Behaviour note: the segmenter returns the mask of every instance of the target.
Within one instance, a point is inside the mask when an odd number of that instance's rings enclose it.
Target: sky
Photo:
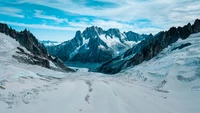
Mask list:
[[[122,32],[126,31],[131,31],[136,32],[142,34],[149,34],[151,33],[155,34],[163,30],[167,30],[174,25],[175,27],[182,26],[188,23],[193,23],[195,19],[200,18],[200,4],[199,0],[0,0],[0,23],[6,23],[13,28],[20,31],[26,28],[32,32],[39,40],[47,40],[58,41],[60,42],[72,39],[74,36],[76,31],[79,30],[83,31],[87,27],[96,26],[101,27],[105,30],[112,28],[118,28]]]

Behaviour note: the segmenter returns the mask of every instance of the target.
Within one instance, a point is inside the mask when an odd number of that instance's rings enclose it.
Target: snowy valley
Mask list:
[[[193,34],[185,40],[179,39],[177,42],[166,48],[157,56],[152,59],[134,67],[124,70],[117,74],[113,75],[108,75],[99,73],[89,72],[85,69],[80,68],[76,73],[68,73],[56,71],[39,66],[22,63],[20,63],[15,59],[13,59],[11,55],[16,54],[17,47],[20,47],[19,43],[10,37],[1,33],[0,38],[1,42],[0,47],[0,106],[0,113],[181,113],[199,113],[200,109],[199,106],[200,100],[199,96],[200,92],[200,77],[199,73],[200,59],[200,49],[199,45],[200,41],[200,33]],[[176,48],[185,43],[191,43],[191,45],[180,49]]]
[[[200,0],[0,0],[0,113],[200,113]]]

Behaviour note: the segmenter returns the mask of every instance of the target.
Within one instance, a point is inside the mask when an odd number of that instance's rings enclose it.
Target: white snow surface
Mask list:
[[[114,50],[115,53],[123,52],[122,53],[130,48],[134,45],[138,43],[131,41],[126,41],[124,40],[123,44],[118,37],[113,36],[112,38],[109,36],[105,36],[105,34],[103,34],[99,36],[101,40],[105,42],[108,47],[113,50]],[[101,44],[99,47],[100,48],[104,48]],[[123,34],[122,36],[122,40],[124,38]],[[123,50],[120,48],[125,48]]]
[[[88,72],[80,69],[77,73],[64,73],[47,69],[42,67],[19,63],[10,56],[15,53],[16,46],[20,45],[14,40],[7,36],[0,34],[0,109],[0,113],[199,113],[200,109],[200,97],[199,99],[200,91],[199,69],[200,67],[200,49],[199,45],[200,41],[200,33],[191,36],[185,40],[180,40],[164,50],[156,57],[149,61],[144,62],[140,65],[131,68],[115,75],[107,75],[98,73]],[[189,42],[193,44],[180,50],[169,51],[176,46]]]

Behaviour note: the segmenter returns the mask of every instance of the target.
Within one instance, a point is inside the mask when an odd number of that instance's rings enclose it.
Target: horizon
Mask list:
[[[96,26],[100,27],[105,30],[112,28],[118,28],[121,32],[125,32],[132,31],[141,34],[155,34],[161,31],[167,30],[174,25],[176,27],[185,25],[188,23],[194,24],[195,19],[199,18],[200,12],[200,5],[198,5],[198,1],[188,0],[179,1],[175,0],[164,1],[154,0],[153,1],[147,0],[141,0],[143,1],[135,0],[64,0],[66,1],[56,0],[52,1],[52,0],[37,1],[27,0],[8,0],[6,1],[0,1],[0,22],[5,23],[17,30],[20,31],[24,30],[25,28],[31,31],[35,35],[37,39],[42,40],[48,40],[61,42],[66,41],[71,39],[75,37],[75,32],[78,30],[82,31],[86,28],[92,26]]]

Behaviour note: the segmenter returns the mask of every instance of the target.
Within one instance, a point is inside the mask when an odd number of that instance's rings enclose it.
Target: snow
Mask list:
[[[125,41],[121,42],[119,38],[114,36],[112,38],[109,36],[105,36],[107,35],[103,34],[99,36],[102,41],[104,41],[109,48],[110,49],[114,50],[114,52],[118,55],[119,53],[123,53],[124,52],[134,45],[138,43],[131,41]],[[99,45],[99,48],[104,49],[106,48],[102,45]],[[122,36],[122,40],[124,37],[125,36]]]
[[[121,43],[119,39],[120,38],[114,37],[112,38],[109,36],[106,37],[104,33],[103,35],[101,35],[99,36],[101,40],[102,40],[106,43],[108,47],[116,46],[116,45]]]
[[[167,48],[156,57],[151,60],[129,69],[115,75],[107,75],[99,73],[87,72],[81,69],[75,73],[64,73],[47,69],[42,67],[19,63],[9,56],[15,53],[15,47],[20,45],[14,40],[1,34],[0,37],[0,41],[8,41],[5,43],[0,43],[0,52],[4,52],[4,54],[0,54],[0,113],[199,113],[200,109],[199,107],[200,101],[199,95],[200,93],[200,79],[198,70],[200,65],[200,49],[199,45],[200,41],[200,33],[191,36],[185,40],[180,40]],[[179,50],[171,51],[173,48],[187,42],[193,43],[191,45]],[[191,82],[189,78],[191,78],[194,77]]]
[[[69,58],[72,58],[73,57],[78,53],[81,46],[77,47],[70,55]]]

